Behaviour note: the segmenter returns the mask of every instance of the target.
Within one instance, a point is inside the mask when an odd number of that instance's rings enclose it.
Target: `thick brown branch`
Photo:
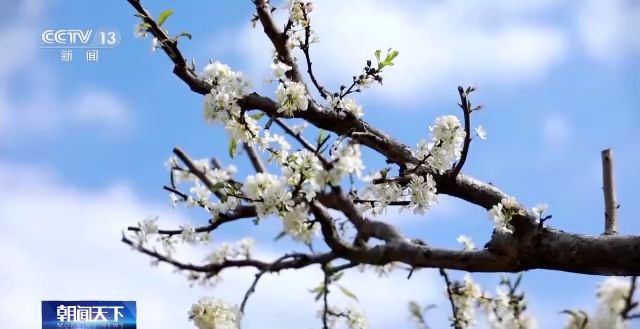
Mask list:
[[[385,226],[370,220],[352,220],[357,229],[388,242],[371,248],[354,248],[346,245],[339,240],[327,241],[330,247],[343,258],[354,263],[381,265],[396,261],[416,267],[444,268],[477,272],[516,272],[538,268],[578,273],[602,275],[640,275],[640,236],[596,236],[573,234],[539,226],[535,223],[536,217],[519,204],[518,213],[511,221],[516,233],[502,244],[495,233],[486,250],[462,251],[436,248],[414,243],[397,232],[392,225]],[[311,101],[307,110],[296,112],[295,117],[300,118],[317,127],[341,136],[349,134],[357,142],[370,148],[402,167],[408,163],[415,164],[420,161],[413,156],[409,147],[364,121],[321,106]],[[461,173],[454,177],[434,173],[430,168],[423,166],[416,171],[417,175],[433,174],[439,193],[449,195],[488,209],[497,204],[508,195],[493,186]],[[257,13],[266,33],[276,48],[282,61],[295,68],[288,72],[290,80],[303,82],[300,72],[285,44],[285,36],[276,26],[266,1],[256,0]],[[173,72],[196,92],[205,96],[211,89],[211,84],[197,78],[194,72],[189,70],[174,41],[163,42],[163,49],[175,64]],[[245,110],[258,109],[270,116],[277,117],[279,105],[272,99],[253,93],[243,97],[238,104]],[[323,206],[318,202],[314,202],[312,210],[321,223],[325,237],[338,237],[331,219]],[[145,22],[150,24],[149,31],[161,41],[168,38],[136,0],[128,0],[137,11],[145,16]],[[319,256],[309,256],[308,261],[296,263],[299,268],[318,261]],[[236,261],[240,264],[265,265],[267,263],[250,263],[256,261]],[[398,177],[395,181],[407,183],[410,177]],[[333,254],[322,259],[327,262],[337,255]],[[217,268],[213,265],[208,265],[213,272]]]
[[[576,273],[596,275],[630,276],[640,274],[640,236],[600,236],[573,234],[546,228],[539,232],[526,244],[514,242],[510,245],[515,251],[515,257],[504,257],[501,253],[484,250],[462,251],[430,247],[408,242],[396,242],[376,246],[366,250],[350,251],[346,258],[351,261],[374,265],[381,265],[394,261],[404,263],[417,268],[443,268],[473,272],[519,272],[534,269],[545,269]]]
[[[290,71],[286,72],[286,77],[294,81],[304,83],[304,80],[294,57],[289,49],[288,49],[286,44],[287,38],[286,34],[278,27],[274,17],[273,17],[269,1],[265,0],[255,0],[257,15],[263,27],[264,32],[274,46],[279,60],[293,68]]]

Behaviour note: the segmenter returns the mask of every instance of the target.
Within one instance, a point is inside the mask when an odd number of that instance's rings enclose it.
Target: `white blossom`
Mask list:
[[[548,207],[548,205],[546,204],[539,204],[532,208],[532,211],[540,217],[543,214],[547,211]]]
[[[486,131],[482,125],[479,125],[476,129],[475,127],[475,131],[477,135],[477,136],[484,140],[488,137],[485,136],[487,135]]]
[[[505,213],[505,209],[504,204],[500,203],[493,206],[489,211],[489,217],[493,220],[495,225],[495,229],[499,232],[508,233],[513,233],[510,227],[509,223],[509,219]]]
[[[148,34],[147,30],[144,26],[143,23],[139,23],[134,26],[134,31],[133,33],[135,38],[146,38]]]
[[[306,111],[309,105],[309,99],[305,85],[301,83],[290,81],[286,81],[279,84],[276,90],[277,99],[280,105],[278,112],[283,113],[288,116],[293,116],[298,111]]]
[[[464,245],[464,249],[467,250],[471,250],[475,249],[475,245],[472,241],[470,237],[464,235],[460,235],[457,239],[458,242]]]
[[[430,174],[425,175],[427,176],[413,176],[409,184],[410,196],[411,194],[409,207],[413,207],[413,213],[423,215],[436,204],[438,203],[437,191],[435,182]]]
[[[228,303],[222,300],[213,298],[203,298],[193,305],[188,313],[188,317],[198,329],[239,329],[242,318],[242,314],[237,306]]]
[[[154,51],[161,46],[160,45],[158,38],[157,40],[157,38],[153,38],[152,43],[152,51],[156,52]]]
[[[293,68],[292,67],[281,62],[271,63],[271,68],[273,72],[274,77],[279,80],[281,79],[285,79],[285,73],[291,70]]]
[[[143,235],[148,235],[157,234],[159,230],[157,223],[160,217],[156,216],[149,216],[143,220],[139,225],[139,227]]]

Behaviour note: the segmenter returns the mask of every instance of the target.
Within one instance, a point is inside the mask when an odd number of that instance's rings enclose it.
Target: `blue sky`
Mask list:
[[[171,63],[162,52],[152,53],[150,40],[133,38],[134,11],[124,0],[98,5],[84,1],[21,0],[11,13],[14,20],[0,26],[0,40],[9,47],[0,60],[0,176],[6,187],[0,192],[1,256],[13,265],[0,271],[0,286],[11,298],[0,301],[0,324],[15,325],[18,313],[36,311],[41,299],[139,299],[141,322],[160,329],[187,327],[186,310],[201,295],[220,295],[239,301],[252,273],[235,276],[219,290],[188,289],[187,281],[164,268],[152,269],[144,257],[130,253],[119,241],[120,229],[154,213],[168,226],[176,226],[187,220],[197,223],[206,217],[197,211],[172,211],[162,187],[168,174],[163,164],[176,144],[196,158],[218,156],[229,165],[225,132],[202,122],[202,99],[171,74]],[[549,203],[552,226],[565,230],[599,235],[603,229],[603,204],[600,186],[600,150],[614,148],[622,233],[637,233],[640,227],[632,218],[633,190],[640,181],[635,172],[640,154],[633,132],[639,117],[633,96],[640,71],[640,46],[631,34],[640,17],[640,11],[626,0],[572,2],[568,0],[462,1],[435,2],[368,0],[327,0],[317,5],[313,23],[322,43],[311,49],[318,76],[329,89],[349,82],[376,49],[397,48],[400,52],[396,65],[385,74],[385,85],[369,89],[357,99],[365,106],[365,119],[410,145],[427,136],[428,126],[437,115],[458,114],[456,85],[478,84],[472,101],[486,107],[472,119],[487,128],[489,140],[474,142],[464,172],[499,186],[525,204]],[[198,5],[163,0],[145,3],[153,14],[172,7],[176,12],[164,26],[173,34],[188,30],[195,38],[180,42],[184,55],[195,58],[201,68],[210,59],[222,61],[251,77],[257,90],[272,97],[274,88],[261,83],[269,74],[270,47],[264,34],[248,25],[252,10],[251,1],[206,2]],[[407,299],[442,302],[439,277],[425,273],[422,282],[408,282],[400,276],[383,280],[356,274],[347,274],[372,318],[373,329],[403,322]],[[470,235],[481,246],[491,234],[491,223],[483,209],[443,197],[440,205],[424,218],[390,214],[388,219],[433,245],[455,247],[458,234]],[[277,321],[287,328],[311,324],[315,309],[305,291],[320,279],[315,270],[276,277],[257,294],[248,320],[253,324]],[[523,282],[542,327],[559,328],[564,320],[555,313],[564,307],[591,307],[593,292],[599,278],[545,271],[530,271]],[[51,28],[95,29],[118,28],[123,38],[118,48],[100,51],[98,62],[87,63],[79,50],[71,63],[60,62],[60,50],[38,49],[41,31]],[[215,240],[233,240],[253,233],[266,258],[291,249],[294,244],[269,242],[278,231],[275,223],[257,229],[248,224],[224,229]],[[368,169],[377,170],[386,165],[369,152],[364,155]],[[497,275],[474,275],[486,289],[493,290]],[[241,176],[251,173],[246,159],[233,159]],[[448,311],[445,303],[434,314],[434,323],[441,323]],[[116,282],[92,285],[91,276]],[[397,292],[390,300],[380,296],[386,289]],[[283,297],[275,304],[271,299],[275,293]]]

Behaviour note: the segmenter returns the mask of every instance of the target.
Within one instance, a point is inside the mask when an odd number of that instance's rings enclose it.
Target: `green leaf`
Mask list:
[[[146,28],[150,28],[151,26],[149,23],[145,22],[144,21],[141,25],[141,26]]]
[[[332,276],[330,280],[333,282],[336,282],[341,279],[344,274],[344,272],[339,272],[333,275]]]
[[[356,295],[348,289],[342,285],[338,284],[338,288],[348,297],[356,301],[358,301],[358,299]]]
[[[225,183],[224,182],[220,182],[220,183],[215,184],[212,186],[212,190],[213,189],[217,190],[225,187]]]
[[[423,313],[418,303],[414,301],[410,301],[408,307],[409,305],[409,310],[410,314],[419,319],[423,319]]]
[[[181,32],[176,39],[180,37],[186,37],[190,40],[191,40],[193,36],[191,36],[193,35],[187,32]]]
[[[229,146],[229,155],[232,159],[235,157],[236,153],[237,146],[237,142],[236,140],[232,138],[230,141]]]
[[[318,301],[326,292],[326,287],[323,282],[320,285],[308,291],[311,293],[315,293],[316,294],[315,299],[315,301]]]
[[[317,138],[317,144],[320,145],[324,139],[324,135],[325,131],[324,129],[321,129]]]
[[[380,58],[381,50],[376,50],[374,54],[378,63],[380,63]]]
[[[170,9],[166,9],[168,10],[165,10],[159,14],[157,22],[159,26],[162,26],[168,17],[174,13],[174,10]]]
[[[391,51],[387,54],[385,61],[390,63],[399,55],[399,51],[395,50]]]
[[[280,232],[274,239],[274,241],[277,241],[281,239],[288,234],[284,231]]]
[[[387,176],[387,175],[391,169],[392,168],[389,167],[385,168],[380,171],[381,177],[382,180],[386,180]]]
[[[136,17],[143,18],[145,18],[145,16],[139,13],[137,13],[133,15]]]
[[[264,112],[260,112],[250,115],[250,117],[256,120],[258,120],[262,118],[265,114]]]

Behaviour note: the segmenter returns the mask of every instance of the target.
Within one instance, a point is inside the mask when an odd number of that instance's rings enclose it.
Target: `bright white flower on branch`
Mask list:
[[[504,197],[501,201],[501,204],[504,205],[505,208],[509,209],[513,209],[517,207],[518,207],[518,203],[514,196],[510,196],[505,198]]]
[[[191,206],[198,204],[204,204],[208,203],[210,197],[211,197],[212,193],[210,189],[198,180],[199,181],[195,181],[193,186],[190,190],[192,197],[189,198],[188,204]]]
[[[279,113],[283,113],[288,116],[293,116],[298,111],[305,111],[308,109],[309,101],[305,85],[301,83],[290,81],[286,81],[279,84],[276,90],[276,95],[281,108],[277,109]]]
[[[148,216],[141,222],[139,224],[140,233],[144,236],[152,235],[158,233],[159,229],[157,222],[158,222],[158,216]]]
[[[193,305],[188,313],[189,318],[198,329],[236,329],[240,328],[240,324],[242,319],[242,315],[238,306],[231,304],[219,299],[213,298],[203,298]]]
[[[341,144],[335,152],[333,152],[332,156],[334,160],[332,169],[328,173],[324,173],[328,177],[324,177],[327,183],[335,186],[339,185],[342,179],[347,175],[354,174],[359,178],[360,178],[365,167],[361,157],[360,145],[353,143],[348,143],[346,144]]]
[[[432,166],[436,170],[443,172],[452,168],[453,163],[460,159],[466,134],[459,119],[453,115],[447,115],[436,118],[434,124],[429,127],[432,142],[425,139],[420,140],[417,145],[416,149],[413,153],[417,158]]]
[[[206,177],[214,184],[222,183],[227,181],[231,179],[233,174],[238,170],[234,165],[229,165],[228,167],[222,169],[216,168],[206,171]]]
[[[160,44],[158,39],[156,38],[155,37],[152,41],[152,51],[156,52],[154,51],[161,46],[160,45]]]
[[[505,213],[504,205],[502,203],[495,205],[488,212],[490,219],[494,220],[495,228],[498,232],[507,233],[514,233],[511,229],[509,224],[509,220]]]
[[[309,207],[303,204],[300,204],[293,207],[282,215],[283,231],[287,233],[293,240],[307,244],[310,244],[313,238],[319,234],[320,226],[316,223],[310,224],[309,217]]]
[[[252,145],[255,143],[255,139],[258,135],[261,129],[261,127],[256,120],[245,113],[244,116],[244,123],[240,120],[228,120],[225,125],[225,130],[231,138],[237,141],[246,142],[250,145]]]
[[[486,131],[482,125],[479,125],[476,129],[475,127],[475,131],[478,137],[486,141],[487,135]]]
[[[464,250],[471,250],[475,249],[475,245],[470,237],[464,235],[460,235],[457,239],[457,241],[462,244],[463,244],[464,248]]]
[[[224,242],[219,245],[210,253],[205,257],[205,261],[206,261],[212,264],[220,264],[227,260],[248,259],[251,255],[255,246],[255,241],[251,238],[245,238],[238,241],[234,244]]]
[[[347,97],[344,98],[339,96],[329,95],[328,100],[332,108],[337,109],[341,109],[348,112],[352,113],[355,117],[361,117],[364,115],[362,106],[356,103],[355,99]]]
[[[372,209],[372,214],[375,215],[381,214],[385,214],[387,208],[390,203],[399,200],[403,198],[404,191],[398,183],[394,182],[389,182],[372,186],[368,191],[376,202],[374,204],[370,204],[366,203],[360,206],[364,209]],[[376,179],[381,177],[380,173],[376,173],[372,178]]]
[[[347,315],[346,324],[349,329],[365,329],[369,327],[369,325],[366,316],[362,310],[353,304],[348,304],[345,311]]]
[[[148,34],[147,30],[143,25],[143,23],[139,23],[134,26],[134,37],[139,38],[146,38]]]
[[[205,121],[211,123],[222,122],[226,122],[230,120],[236,121],[240,121],[240,108],[236,102],[249,92],[250,83],[246,80],[241,72],[232,71],[229,66],[216,61],[205,66],[204,70],[198,77],[213,84],[213,87],[209,94],[205,95],[205,102],[204,113]]]
[[[620,277],[607,277],[598,287],[596,293],[599,302],[606,307],[610,307],[613,312],[620,312],[625,305],[625,300],[629,293],[631,284],[630,280]]]
[[[462,283],[460,284],[453,283],[453,286],[445,289],[445,296],[449,297],[449,289],[453,292],[450,297],[456,307],[456,311],[451,320],[456,319],[459,321],[459,325],[465,328],[475,326],[475,306],[483,294],[479,285],[473,281],[470,275],[466,274]]]
[[[305,4],[303,0],[285,0],[283,7],[289,10],[289,19],[295,24],[304,25],[305,20],[304,19],[304,14]],[[311,6],[306,12],[310,12]]]
[[[197,234],[195,230],[190,224],[187,223],[182,226],[182,232],[180,236],[183,242],[191,244],[195,243],[198,241],[197,236]]]
[[[278,164],[286,164],[289,158],[291,147],[290,143],[286,140],[284,136],[276,134],[271,134],[267,129],[264,133],[264,138],[260,139],[262,140],[260,146],[263,150],[269,147],[271,148],[269,161],[275,159]],[[270,144],[276,144],[276,146],[270,146]]]
[[[282,80],[286,78],[284,74],[292,69],[292,67],[288,65],[281,62],[276,62],[271,64],[271,68],[273,72],[274,77],[278,80]]]
[[[258,173],[255,175],[249,175],[246,179],[242,189],[243,193],[249,198],[254,200],[258,200],[263,197],[264,191],[268,188],[274,186],[281,186],[278,176],[266,173]]]
[[[342,102],[342,106],[344,110],[351,113],[358,118],[363,116],[364,115],[363,108],[361,105],[357,104],[355,100],[351,98],[344,98]]]
[[[543,214],[548,210],[548,205],[546,204],[539,204],[532,208],[532,210],[533,212],[540,217]]]
[[[409,184],[410,198],[410,204],[406,208],[413,208],[413,213],[422,215],[438,203],[438,199],[435,181],[431,175],[427,174],[425,180],[425,176],[413,176]]]
[[[282,214],[290,209],[294,204],[292,193],[287,187],[286,182],[281,178],[271,174],[259,173],[254,176],[248,176],[243,186],[243,191],[246,196],[256,201],[254,204],[259,217],[265,217],[270,214]]]
[[[204,78],[213,83],[214,82],[219,83],[223,80],[227,79],[231,77],[233,72],[229,66],[218,61],[216,61],[206,65],[203,72],[200,76],[200,78]]]
[[[304,183],[309,182],[315,185],[315,181],[310,181],[309,179],[320,175],[324,170],[319,158],[312,152],[306,149],[303,149],[292,154],[282,169],[282,173],[286,180],[288,185],[295,187]]]

